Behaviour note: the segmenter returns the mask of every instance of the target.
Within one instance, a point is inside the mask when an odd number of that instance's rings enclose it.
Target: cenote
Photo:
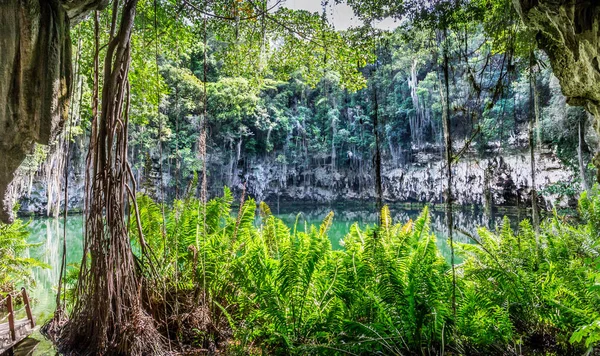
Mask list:
[[[0,0],[0,352],[22,352],[38,341],[36,354],[127,356],[226,355],[344,356],[349,355],[592,355],[600,351],[600,50],[600,8],[597,1],[535,0]],[[30,295],[37,324],[33,322],[26,291]]]
[[[56,287],[59,276],[65,223],[63,218],[30,217],[28,229],[30,233],[29,242],[36,245],[29,250],[29,255],[47,264],[50,268],[36,268],[33,273],[36,282],[31,294],[35,301],[34,312],[37,318],[42,321],[50,318],[55,309],[56,299]],[[272,213],[283,221],[291,230],[304,231],[313,225],[318,227],[329,212],[334,211],[334,220],[329,230],[328,235],[333,249],[343,249],[343,239],[355,222],[361,228],[375,225],[378,218],[374,204],[351,202],[328,205],[312,204],[296,204],[287,203],[273,204]],[[481,206],[455,211],[455,226],[460,230],[476,236],[478,227],[487,227],[493,229],[502,221],[503,216],[510,217],[512,227],[517,227],[519,221],[527,216],[527,211],[513,207],[502,207],[500,212],[496,209],[490,214],[486,214]],[[82,256],[84,227],[82,214],[71,214],[67,216],[66,226],[67,266],[76,266],[80,264]],[[445,257],[449,260],[450,250],[446,240],[447,234],[445,227],[443,207],[434,207],[430,211],[432,233],[436,235],[438,248]],[[418,217],[423,208],[417,205],[389,204],[394,223],[405,223]],[[456,230],[456,241],[460,242],[471,243],[470,238]],[[255,224],[260,225],[260,218],[257,217]]]

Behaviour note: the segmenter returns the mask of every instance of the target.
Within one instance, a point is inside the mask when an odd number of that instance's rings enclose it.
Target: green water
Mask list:
[[[306,205],[298,206],[288,205],[272,206],[271,211],[292,229],[295,224],[298,231],[303,231],[312,225],[319,226],[329,212],[334,211],[334,220],[328,234],[333,248],[338,249],[343,248],[343,239],[349,231],[351,226],[356,222],[362,228],[375,225],[379,219],[373,204],[353,204],[319,205]],[[454,222],[457,227],[476,236],[476,228],[483,226],[494,229],[500,223],[504,215],[508,215],[512,223],[516,223],[525,217],[525,213],[514,209],[507,209],[508,213],[487,215],[481,209],[459,210],[454,212]],[[436,235],[438,246],[445,256],[450,256],[450,250],[447,241],[447,232],[443,210],[430,209],[431,226],[432,232]],[[408,208],[404,206],[389,205],[390,210],[394,223],[404,223],[411,219],[416,219],[422,212],[421,208]],[[455,240],[461,242],[471,242],[468,237],[456,231]]]
[[[49,269],[36,268],[33,272],[36,285],[28,292],[34,300],[34,312],[39,324],[51,317],[56,305],[55,297],[57,282],[59,277],[62,253],[64,224],[63,219],[45,218],[32,218],[28,227],[30,233],[29,242],[38,245],[30,249],[29,255],[49,265]],[[83,246],[83,215],[75,215],[68,217],[66,225],[67,264],[77,264],[81,262]]]
[[[30,255],[51,266],[51,269],[36,269],[33,274],[37,285],[29,291],[34,300],[34,313],[40,323],[50,318],[55,308],[55,296],[57,282],[59,278],[63,236],[63,219],[41,218],[32,218],[28,228],[31,233],[29,241],[39,245],[29,250]],[[291,228],[298,222],[296,227],[298,231],[303,231],[312,224],[318,226],[330,211],[335,212],[334,220],[329,232],[329,236],[334,249],[343,248],[342,240],[349,230],[352,224],[356,222],[362,227],[375,224],[377,220],[377,215],[373,206],[368,204],[360,205],[352,204],[324,206],[320,205],[282,205],[272,207],[273,213],[280,218]],[[82,258],[83,224],[83,215],[73,215],[68,218],[66,223],[67,249],[67,263],[79,264]],[[489,216],[477,211],[457,211],[454,216],[456,225],[465,231],[474,232],[477,226],[493,226],[501,220],[501,215]],[[444,215],[442,211],[431,210],[432,229],[438,238],[438,246],[444,255],[449,256],[450,252],[446,240],[446,234],[444,226]],[[420,214],[420,210],[389,206],[394,222],[406,222],[409,218],[414,219]],[[468,242],[468,237],[457,233],[456,240],[463,242]],[[511,218],[515,221],[521,217],[514,213]]]

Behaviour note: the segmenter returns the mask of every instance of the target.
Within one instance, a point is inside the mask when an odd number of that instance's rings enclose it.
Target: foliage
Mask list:
[[[530,118],[529,61],[533,40],[522,24],[509,0],[430,1],[345,1],[366,25],[337,32],[327,18],[328,2],[324,2],[323,14],[267,6],[269,2],[256,0],[203,2],[192,0],[183,2],[139,0],[132,42],[130,126],[128,130],[131,150],[130,159],[137,182],[149,194],[160,190],[167,199],[181,198],[180,192],[203,166],[198,156],[198,138],[206,98],[209,162],[205,162],[211,182],[224,183],[236,188],[246,175],[250,162],[263,161],[277,165],[283,171],[292,166],[300,173],[315,168],[317,162],[331,162],[331,170],[343,169],[355,172],[368,172],[372,167],[375,144],[374,129],[380,130],[380,149],[384,166],[397,166],[414,160],[419,152],[442,144],[440,79],[441,41],[448,42],[451,87],[450,94],[452,133],[455,142],[469,141],[480,155],[493,155],[509,150],[523,149],[526,143],[521,137]],[[550,83],[550,70],[542,69],[545,58],[535,51],[537,58],[537,86],[541,108],[540,130],[544,144],[553,146],[560,159],[574,168],[577,126],[573,113],[566,113],[563,95]],[[88,18],[73,29],[73,46],[78,48],[75,79],[80,97],[72,116],[72,132],[80,146],[86,145],[80,136],[90,130],[94,46],[93,19]],[[105,53],[111,13],[110,7],[100,13],[100,57]],[[398,19],[398,28],[388,31],[375,30],[372,22],[389,16]],[[379,129],[373,127],[374,91],[378,102]],[[591,158],[584,144],[584,165]],[[276,161],[281,155],[288,157],[285,164]]]
[[[479,230],[480,240],[475,244],[460,244],[460,249],[466,258],[463,267],[465,278],[475,282],[479,291],[494,290],[488,297],[494,305],[505,307],[510,314],[514,332],[520,335],[519,339],[553,339],[557,353],[573,352],[569,340],[576,343],[587,338],[586,348],[597,342],[596,321],[600,316],[600,295],[597,290],[600,243],[598,232],[598,206],[600,199],[597,186],[591,196],[583,192],[580,202],[580,213],[584,223],[572,227],[556,214],[543,225],[539,235],[535,234],[529,222],[524,220],[520,225],[519,232],[515,234],[510,228],[507,219],[495,234],[483,229]]]
[[[534,71],[542,76],[533,85],[542,105],[543,142],[557,146],[559,156],[567,163],[574,154],[576,126],[581,130],[584,113],[566,111],[562,95],[551,86],[533,45],[532,34],[524,31],[509,0],[436,1],[346,1],[366,23],[364,27],[337,32],[323,14],[267,6],[268,1],[139,1],[131,44],[131,75],[126,79],[128,118],[119,127],[131,142],[134,179],[148,187],[157,176],[162,194],[166,171],[173,172],[168,188],[178,191],[209,163],[199,161],[197,133],[205,118],[210,133],[208,145],[220,169],[212,176],[235,185],[244,174],[237,171],[243,159],[268,158],[280,168],[309,168],[313,160],[356,171],[369,171],[377,134],[384,128],[383,154],[394,163],[412,160],[413,154],[441,144],[442,99],[439,66],[443,56],[451,84],[448,95],[454,139],[471,142],[473,136],[480,152],[514,145],[531,115],[530,75]],[[515,234],[506,221],[496,233],[482,229],[476,244],[460,245],[463,260],[456,285],[449,276],[450,266],[437,248],[435,236],[430,233],[427,208],[415,222],[394,225],[385,207],[380,225],[361,230],[356,224],[344,241],[345,250],[333,251],[326,233],[334,216],[330,214],[319,228],[290,229],[272,215],[266,205],[260,204],[260,225],[255,225],[256,203],[251,199],[242,203],[237,216],[231,213],[233,200],[230,190],[203,206],[189,191],[169,209],[142,195],[138,199],[140,224],[131,218],[129,230],[136,255],[136,271],[144,275],[145,306],[160,323],[165,337],[213,349],[233,340],[243,352],[258,347],[275,354],[371,353],[484,352],[512,349],[518,340],[535,349],[538,336],[557,353],[594,347],[599,340],[598,255],[598,192],[581,197],[582,224],[570,226],[555,215],[537,235],[526,221]],[[81,22],[72,41],[79,47],[77,57],[78,112],[71,115],[73,137],[91,129],[91,93],[94,80],[93,57],[105,56],[111,36],[110,18],[116,18],[109,7],[99,14],[99,45],[96,50],[92,18]],[[37,262],[19,256],[27,246],[22,225],[0,226],[0,289],[27,279],[27,269]],[[375,31],[370,24],[388,16],[401,20],[401,26],[393,32]],[[574,194],[574,186],[552,186],[548,192]],[[38,152],[27,163],[35,166],[47,152]],[[448,301],[458,291],[456,310]],[[77,269],[70,269],[68,279],[73,279]]]
[[[170,310],[161,320],[180,320],[180,324],[170,323],[170,334],[204,347],[228,348],[232,352],[255,352],[258,348],[269,354],[398,354],[447,351],[488,353],[517,352],[517,343],[526,350],[557,353],[578,352],[598,344],[598,322],[600,318],[599,269],[600,193],[596,187],[593,192],[583,194],[580,201],[581,224],[571,225],[556,214],[542,226],[539,235],[535,234],[529,222],[524,220],[516,233],[506,218],[496,232],[480,229],[473,243],[457,244],[457,250],[465,261],[457,267],[457,284],[453,287],[449,264],[438,249],[426,208],[417,220],[395,225],[386,206],[382,209],[380,225],[362,229],[354,224],[344,240],[343,250],[333,250],[326,234],[334,214],[327,215],[320,227],[287,226],[273,215],[265,202],[258,205],[259,217],[255,217],[256,203],[251,199],[244,202],[236,218],[231,213],[232,195],[228,189],[204,207],[193,197],[177,202],[166,218],[166,234],[162,233],[161,207],[143,195],[138,198],[144,235],[158,259],[156,264],[161,283],[152,280],[148,260],[143,269],[159,290],[167,290]],[[450,302],[453,288],[457,290],[457,308],[455,313]],[[199,309],[208,314],[208,319],[191,318]],[[132,239],[137,240],[136,226],[132,225]],[[174,311],[174,303],[179,303],[179,311]],[[196,302],[185,304],[190,297]]]
[[[550,195],[555,194],[561,197],[565,196],[569,197],[578,195],[577,194],[580,190],[580,186],[579,182],[571,181],[565,182],[561,181],[554,184],[551,184],[545,187],[540,193],[543,195]]]
[[[18,285],[33,282],[31,278],[31,269],[37,267],[48,268],[48,266],[32,258],[26,257],[26,250],[34,245],[27,243],[27,239],[29,235],[28,231],[26,230],[27,224],[20,220],[16,220],[10,224],[4,224],[0,223],[0,292],[10,292]]]

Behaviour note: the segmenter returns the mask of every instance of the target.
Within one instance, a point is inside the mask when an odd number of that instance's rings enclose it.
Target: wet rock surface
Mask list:
[[[513,0],[514,5],[527,26],[536,32],[536,38],[539,45],[547,54],[550,60],[554,74],[559,78],[563,93],[568,99],[568,104],[585,106],[596,118],[600,118],[600,2],[593,0]]]
[[[36,142],[46,145],[52,142],[60,131],[67,116],[72,73],[70,30],[70,21],[76,21],[92,10],[106,6],[107,0],[2,0],[0,4],[0,114],[0,182],[0,221],[8,222],[11,218],[12,202],[16,196],[9,193],[9,186],[14,178],[14,173]]]

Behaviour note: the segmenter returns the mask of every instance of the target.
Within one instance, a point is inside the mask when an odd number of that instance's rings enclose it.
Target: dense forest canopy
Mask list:
[[[473,149],[490,156],[527,144],[526,130],[532,111],[536,111],[536,142],[559,147],[559,157],[569,166],[578,167],[579,138],[577,120],[583,121],[583,174],[590,180],[587,163],[597,146],[595,137],[587,134],[594,122],[572,109],[567,132],[555,130],[567,107],[546,55],[535,48],[534,33],[527,30],[509,1],[474,1],[459,5],[441,1],[431,8],[417,2],[395,7],[388,4],[350,2],[365,26],[336,32],[327,16],[327,3],[321,13],[288,10],[281,4],[243,2],[233,7],[223,3],[153,3],[139,3],[132,37],[130,159],[140,187],[146,180],[148,192],[164,190],[169,200],[180,196],[202,164],[198,152],[198,130],[204,111],[204,94],[206,89],[209,158],[213,163],[209,177],[238,189],[257,162],[266,160],[298,170],[308,169],[320,161],[331,165],[332,171],[347,168],[370,172],[376,132],[380,132],[380,147],[384,165],[395,166],[414,161],[416,152],[443,145],[442,112],[442,55],[439,44],[445,43],[443,26],[448,38],[451,123],[455,152]],[[71,32],[75,58],[79,64],[72,97],[71,124],[66,126],[83,151],[92,114],[90,104],[93,79],[93,21],[87,19]],[[373,20],[396,16],[398,27],[386,32],[369,26]],[[529,110],[533,101],[530,91],[530,73],[534,73],[536,110]],[[105,10],[99,23],[109,26],[110,12]],[[373,126],[375,102],[378,116],[377,128]],[[168,174],[160,182],[151,178]]]
[[[414,161],[414,152],[430,144],[442,144],[442,43],[448,43],[451,122],[456,152],[468,148],[490,153],[515,142],[529,121],[528,115],[536,111],[536,142],[551,145],[561,140],[559,154],[566,165],[580,165],[579,176],[585,176],[590,154],[597,150],[596,138],[590,132],[595,120],[581,119],[583,145],[578,144],[580,130],[574,126],[566,133],[553,131],[553,112],[562,112],[566,106],[557,81],[552,81],[551,59],[535,47],[536,30],[528,30],[510,1],[422,2],[347,2],[364,25],[337,32],[326,12],[337,2],[323,3],[321,14],[286,9],[283,2],[151,2],[139,2],[132,35],[131,98],[130,158],[140,186],[143,179],[167,173],[162,182],[152,182],[150,188],[159,185],[169,198],[177,197],[201,166],[193,133],[204,110],[204,41],[206,36],[206,80],[210,157],[216,165],[208,177],[236,188],[245,180],[256,158],[294,165],[305,179],[311,179],[304,170],[312,168],[311,159],[330,162],[335,173],[337,166],[368,172],[373,160],[373,99],[377,96],[378,128],[384,167]],[[56,133],[70,131],[83,152],[89,129],[93,78],[93,21],[89,16],[70,31],[75,75],[64,78],[71,82],[70,109],[61,111],[62,121],[70,114],[70,125],[60,125],[56,115],[51,124],[39,124],[44,134],[5,135],[4,147],[20,146],[18,156],[5,160],[7,172],[13,172],[27,153],[31,137],[42,143],[54,142]],[[110,7],[101,13],[100,43],[106,43],[111,18]],[[36,170],[46,154],[41,146],[20,170]],[[67,5],[68,14],[80,23],[82,11],[92,8],[84,3]],[[384,31],[371,26],[380,19],[396,19],[397,28]],[[9,204],[23,189],[16,184],[3,195]],[[531,17],[538,7],[517,7],[521,15]],[[534,95],[529,95],[529,73],[535,73]],[[529,110],[532,96],[537,97],[537,110]],[[250,192],[262,196],[260,187],[250,186]],[[354,185],[369,186],[368,180],[360,178]],[[8,173],[1,186],[12,180],[12,173]],[[572,11],[585,11],[585,3]],[[575,101],[571,92],[565,101]],[[583,161],[576,153],[581,146]],[[100,58],[107,46],[101,46]]]
[[[67,216],[71,201],[77,201],[85,219],[83,260],[78,267],[61,267],[56,312],[43,331],[67,354],[162,354],[179,351],[285,354],[503,353],[540,352],[568,353],[593,352],[599,341],[598,248],[599,192],[593,185],[600,149],[596,85],[597,49],[598,7],[590,2],[580,4],[497,0],[322,1],[320,13],[288,8],[283,0],[94,0],[33,4],[39,11],[25,12],[28,5],[10,2],[0,5],[0,20],[18,13],[32,21],[0,25],[12,57],[1,60],[1,118],[0,153],[7,152],[0,177],[3,221],[9,221],[10,201],[31,194],[34,179],[44,175],[46,214]],[[265,200],[311,190],[352,192],[375,201],[379,220],[375,227],[352,226],[341,251],[333,250],[327,236],[333,213],[317,228],[293,231],[273,216]],[[436,246],[427,207],[418,219],[401,225],[393,222],[385,200],[392,200],[395,179],[404,179],[413,165],[423,167],[424,181],[434,174],[441,176],[422,200],[444,204],[450,255],[444,257]],[[514,232],[507,219],[497,231],[479,230],[469,243],[455,243],[454,210],[471,190],[482,191],[474,204],[526,203],[530,217]],[[14,257],[26,248],[22,222],[0,226],[0,236],[21,268],[0,274],[0,288],[7,289],[28,279],[26,269],[41,265]],[[555,212],[543,219],[541,209],[558,206],[562,195],[580,210],[577,220],[566,222]],[[332,24],[331,9],[343,5],[352,9],[359,25],[339,30]],[[18,57],[13,33],[27,33],[36,24],[32,53]],[[521,182],[494,175],[511,154],[518,157]],[[551,181],[538,164],[549,157],[558,159],[558,168],[569,172]],[[498,200],[490,188],[492,179],[512,192]],[[482,182],[471,181],[460,161],[481,172]],[[546,22],[543,17],[568,18],[583,15],[571,23]],[[24,83],[33,73],[48,74],[38,81]],[[395,26],[385,29],[375,24],[392,18]]]

